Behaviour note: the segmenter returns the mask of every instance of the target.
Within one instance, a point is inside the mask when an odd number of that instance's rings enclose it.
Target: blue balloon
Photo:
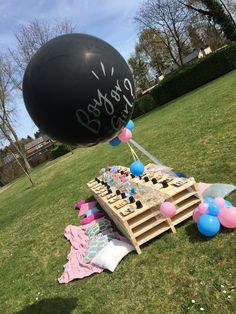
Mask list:
[[[121,142],[118,137],[113,138],[110,142],[109,140],[109,143],[110,145],[114,147],[120,145],[121,143]]]
[[[138,160],[136,161],[135,161],[130,165],[130,169],[131,173],[135,176],[141,176],[143,174],[144,170],[144,165]]]
[[[214,203],[210,203],[208,207],[208,212],[210,215],[217,216],[218,212],[219,214],[220,209],[219,205]]]
[[[131,120],[130,119],[125,127],[131,131],[133,130],[134,126],[134,122]]]
[[[204,203],[211,204],[209,203],[213,203],[213,198],[209,197],[205,197],[207,198],[204,198]]]
[[[197,225],[199,232],[203,235],[207,237],[212,237],[214,236],[219,232],[220,228],[220,223],[217,217],[207,214],[203,214],[198,220]]]
[[[225,200],[225,205],[228,209],[229,208],[233,206],[231,202],[227,200]]]

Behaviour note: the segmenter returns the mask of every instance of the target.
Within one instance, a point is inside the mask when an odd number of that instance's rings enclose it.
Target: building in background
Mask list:
[[[204,48],[200,48],[196,49],[191,53],[183,58],[183,64],[186,64],[197,60],[204,57],[212,52],[211,48],[208,46]]]
[[[44,135],[40,137],[25,145],[24,146],[26,154],[28,160],[30,160],[34,157],[38,155],[40,155],[50,150],[54,147],[54,141],[46,135]]]

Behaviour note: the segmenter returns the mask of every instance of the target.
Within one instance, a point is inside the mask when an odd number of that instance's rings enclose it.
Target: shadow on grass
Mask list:
[[[220,233],[228,234],[233,233],[234,233],[234,230],[236,229],[232,228],[226,228],[221,225]]]
[[[23,309],[20,311],[16,312],[16,314],[61,314],[61,313],[65,314],[69,314],[76,308],[77,304],[77,299],[75,298],[65,298],[55,297],[57,298],[44,299],[38,302],[31,305],[27,306]],[[89,312],[84,312],[84,314],[89,314]]]
[[[185,230],[190,242],[193,243],[206,242],[210,240],[212,238],[203,237],[205,236],[201,235],[197,228],[197,225],[194,223],[191,224],[186,226]]]
[[[197,226],[195,223],[189,224],[191,225],[186,226],[185,230],[187,235],[188,235],[189,239],[190,242],[193,243],[206,242],[211,240],[213,238],[211,237],[205,237],[202,235],[200,233],[197,228]],[[222,225],[219,233],[228,234],[233,233],[234,231],[234,229],[224,228]]]

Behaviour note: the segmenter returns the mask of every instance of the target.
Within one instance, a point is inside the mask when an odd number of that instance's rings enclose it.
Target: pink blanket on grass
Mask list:
[[[83,260],[89,245],[89,237],[85,233],[88,227],[89,227],[103,218],[95,220],[89,224],[85,225],[78,226],[68,225],[65,230],[64,235],[66,239],[70,241],[71,247],[70,252],[67,257],[68,261],[64,266],[64,271],[61,277],[58,279],[59,283],[67,283],[75,279],[80,279],[89,276],[94,273],[101,273],[104,269],[96,265],[91,262],[87,263],[84,263]],[[115,238],[122,241],[129,242],[128,240],[117,232],[114,231]]]
[[[89,237],[85,233],[86,229],[97,221],[94,221],[90,224],[82,226],[78,226],[68,225],[65,230],[64,236],[70,241],[71,245],[70,252],[67,257],[68,261],[64,266],[64,271],[61,277],[58,279],[59,283],[68,283],[74,279],[83,278],[89,276],[94,273],[99,273],[103,271],[103,269],[95,265],[90,262],[86,264],[83,261],[89,242]]]

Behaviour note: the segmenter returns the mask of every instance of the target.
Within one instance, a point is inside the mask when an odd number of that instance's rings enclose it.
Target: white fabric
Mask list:
[[[93,258],[92,263],[102,268],[110,270],[112,272],[114,271],[119,263],[123,257],[127,255],[130,252],[134,250],[133,246],[125,242],[116,239],[112,239],[114,240],[109,241],[107,245]]]

